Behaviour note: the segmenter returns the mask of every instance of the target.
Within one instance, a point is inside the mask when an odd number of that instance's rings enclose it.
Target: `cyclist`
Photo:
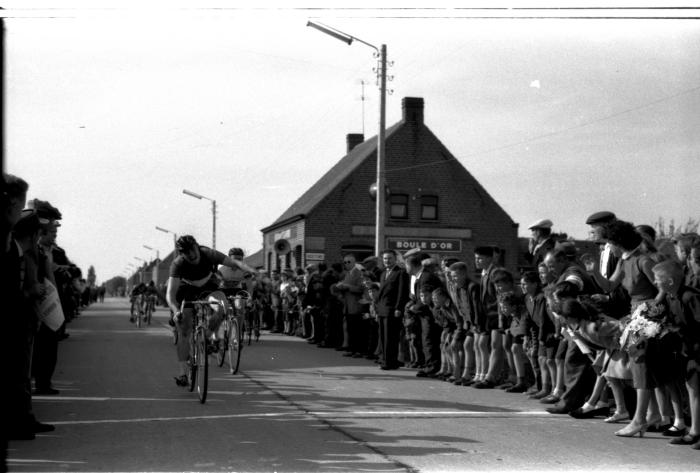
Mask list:
[[[142,282],[141,282],[133,288],[130,294],[130,301],[131,305],[130,314],[130,323],[135,321],[134,313],[142,308],[136,307],[138,296],[145,293],[147,286]]]
[[[155,312],[156,303],[159,297],[159,295],[153,280],[151,280],[144,290],[144,293],[146,297],[146,302],[151,313]]]
[[[175,315],[179,336],[177,346],[177,355],[179,363],[179,374],[175,379],[177,386],[187,386],[187,364],[190,354],[189,337],[193,327],[193,314],[192,309],[186,309],[184,313],[180,313],[180,303],[184,300],[196,300],[204,294],[218,289],[215,273],[217,265],[221,264],[233,269],[239,268],[250,272],[255,270],[241,261],[229,257],[220,252],[198,244],[194,237],[185,234],[176,241],[176,249],[179,254],[171,264],[167,287],[166,298],[169,306]]]

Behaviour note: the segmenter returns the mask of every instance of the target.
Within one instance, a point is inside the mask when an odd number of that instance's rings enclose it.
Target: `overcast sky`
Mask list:
[[[358,42],[349,46],[304,25],[308,19],[320,21],[376,45],[387,44],[393,93],[387,99],[387,127],[400,120],[402,97],[424,97],[426,124],[510,215],[527,237],[527,225],[540,218],[552,218],[555,229],[582,239],[587,236],[586,216],[605,208],[632,222],[653,224],[660,216],[680,222],[699,217],[700,204],[700,20],[658,19],[525,19],[506,16],[698,16],[699,10],[572,10],[553,11],[455,10],[431,1],[432,9],[365,9],[362,2],[347,3],[355,8],[302,9],[299,2],[284,2],[285,8],[255,1],[270,8],[202,8],[225,4],[199,1],[196,8],[129,9],[130,3],[118,2],[118,9],[82,8],[78,2],[51,2],[52,10],[19,10],[37,2],[6,3],[6,77],[5,170],[30,182],[29,197],[48,200],[64,214],[58,242],[82,269],[94,264],[100,282],[125,271],[129,263],[156,255],[142,246],[157,248],[163,257],[172,247],[172,236],[155,230],[156,224],[179,234],[192,233],[204,244],[211,245],[211,204],[182,194],[184,188],[217,200],[217,249],[241,246],[250,254],[263,246],[260,229],[268,225],[345,154],[345,134],[364,131],[367,139],[377,133],[379,95],[374,83],[372,50]],[[360,81],[368,81],[363,122]],[[54,9],[58,6],[79,5],[74,9]]]

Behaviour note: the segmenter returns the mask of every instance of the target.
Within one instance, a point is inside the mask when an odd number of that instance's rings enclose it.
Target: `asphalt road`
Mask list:
[[[10,471],[332,471],[394,472],[399,471],[529,470],[700,471],[700,451],[670,445],[661,434],[648,434],[643,438],[617,438],[612,432],[622,427],[597,420],[580,420],[544,412],[543,405],[520,394],[455,386],[438,380],[418,379],[412,369],[384,372],[368,360],[345,358],[334,350],[317,348],[297,338],[264,333],[259,343],[243,348],[240,374],[230,375],[226,367],[211,367],[209,399],[202,406],[195,394],[175,385],[176,361],[165,309],[157,310],[152,327],[138,329],[128,322],[127,303],[122,299],[109,299],[104,303],[91,306],[69,325],[70,338],[60,343],[54,386],[62,392],[57,396],[36,396],[33,404],[38,420],[55,424],[57,429],[32,441],[11,442],[8,461]]]

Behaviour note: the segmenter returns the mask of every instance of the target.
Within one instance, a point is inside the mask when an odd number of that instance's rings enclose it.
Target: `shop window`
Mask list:
[[[404,194],[392,194],[390,197],[390,218],[397,219],[408,219],[408,195]]]
[[[435,196],[422,196],[420,204],[420,216],[421,220],[438,220],[438,198]]]

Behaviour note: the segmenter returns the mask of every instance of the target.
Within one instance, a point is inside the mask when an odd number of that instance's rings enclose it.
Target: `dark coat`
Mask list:
[[[402,314],[410,295],[409,284],[410,286],[410,278],[406,271],[398,266],[394,266],[390,271],[384,271],[381,276],[377,304],[376,304],[378,316],[383,317],[394,316],[394,311],[400,311]]]

